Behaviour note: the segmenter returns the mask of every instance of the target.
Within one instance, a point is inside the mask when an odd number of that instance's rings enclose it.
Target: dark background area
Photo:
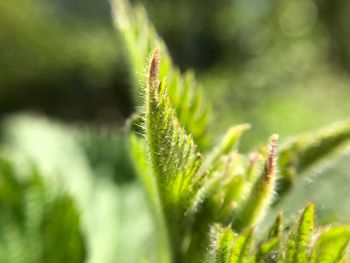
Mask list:
[[[129,91],[128,69],[125,59],[123,46],[113,25],[108,1],[25,0],[27,1],[4,1],[0,7],[1,17],[0,21],[1,41],[0,110],[2,114],[20,110],[32,110],[44,112],[49,115],[69,120],[100,121],[121,123],[132,111],[134,106]],[[283,79],[261,81],[259,86],[243,76],[249,70],[250,74],[259,77],[262,69],[270,68],[265,78],[282,77],[302,79],[310,72],[302,68],[296,69],[291,65],[289,71],[280,73],[271,63],[288,66],[290,50],[308,42],[315,42],[311,52],[317,52],[318,48],[322,49],[322,60],[337,74],[347,74],[350,69],[349,19],[348,12],[350,4],[346,1],[335,1],[325,0],[311,1],[301,0],[288,3],[273,0],[259,1],[223,0],[213,1],[176,1],[144,0],[144,4],[159,33],[163,36],[177,65],[182,69],[194,68],[200,76],[218,70],[228,72],[224,77],[235,103],[242,103],[245,110],[250,110],[244,103],[252,104],[263,93],[282,89]],[[284,61],[273,61],[277,56],[286,57]],[[305,49],[306,56],[311,56]],[[329,88],[338,89],[335,85]],[[213,100],[221,100],[219,96]]]

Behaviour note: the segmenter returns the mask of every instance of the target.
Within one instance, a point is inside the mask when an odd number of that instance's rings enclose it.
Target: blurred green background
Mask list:
[[[109,2],[105,0],[12,0],[0,2],[0,97],[1,139],[0,158],[4,159],[0,189],[0,220],[4,226],[0,228],[0,259],[12,250],[15,255],[11,262],[41,262],[47,250],[44,244],[27,248],[25,244],[43,239],[30,234],[34,228],[25,224],[31,217],[25,201],[35,193],[40,192],[39,199],[51,200],[39,206],[48,216],[41,219],[40,229],[47,226],[53,213],[59,216],[65,214],[52,208],[66,198],[73,201],[68,213],[78,225],[70,230],[63,224],[53,223],[53,227],[60,225],[62,231],[70,231],[73,246],[67,256],[77,262],[85,259],[89,262],[139,262],[154,246],[152,235],[154,230],[142,189],[134,173],[129,156],[123,125],[136,106],[132,100],[131,83],[125,47],[113,25]],[[213,134],[218,135],[234,123],[250,122],[253,128],[242,140],[242,150],[249,151],[255,145],[262,145],[271,133],[279,133],[282,138],[319,128],[338,120],[350,119],[350,2],[346,0],[296,0],[292,1],[262,0],[142,0],[150,17],[167,44],[176,64],[183,70],[193,68],[215,108]],[[277,208],[291,215],[311,199],[318,205],[318,221],[322,224],[336,219],[342,222],[350,222],[350,196],[347,189],[350,184],[350,158],[345,148],[342,156],[308,173],[293,191]],[[24,212],[20,216],[15,213],[15,205],[20,205]],[[38,174],[45,179],[37,184],[34,174]],[[58,243],[51,246],[59,246],[68,238],[63,236]],[[43,192],[37,185],[44,184],[48,190]],[[18,181],[5,183],[13,175]],[[16,192],[24,192],[19,198]]]

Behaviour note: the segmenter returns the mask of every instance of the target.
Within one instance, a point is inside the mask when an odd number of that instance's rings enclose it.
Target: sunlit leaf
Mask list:
[[[269,145],[269,150],[264,170],[253,186],[249,195],[238,212],[233,221],[232,225],[235,230],[240,231],[244,229],[249,226],[256,224],[261,218],[270,204],[272,197],[273,197],[275,185],[277,168],[276,169],[277,149],[277,134],[271,137]]]
[[[210,241],[210,245],[209,258],[207,258],[207,262],[214,263],[228,263],[230,262],[230,258],[233,242],[235,236],[231,228],[229,227],[224,228],[219,225],[214,225],[211,230]]]
[[[301,263],[308,262],[309,249],[311,245],[311,239],[314,233],[314,204],[309,204],[304,210],[301,214],[298,220],[288,238],[287,243],[287,248],[286,257],[284,262],[289,263]]]
[[[210,105],[204,95],[199,85],[197,85],[193,72],[189,71],[182,74],[174,65],[164,42],[157,34],[154,27],[149,21],[143,7],[139,6],[133,7],[125,0],[113,0],[112,3],[115,23],[125,42],[125,46],[128,52],[130,58],[131,68],[131,73],[134,74],[133,79],[135,88],[134,91],[136,102],[140,99],[139,93],[143,91],[147,76],[144,72],[144,68],[154,48],[160,48],[162,55],[162,61],[159,67],[159,78],[163,80],[166,76],[169,101],[173,107],[178,119],[188,134],[190,134],[197,145],[201,148],[205,148],[210,141],[207,130],[208,122],[210,118]]]
[[[279,249],[282,238],[282,234],[283,229],[282,222],[282,215],[283,214],[279,213],[276,219],[276,220],[269,230],[268,235],[268,237],[260,243],[257,249],[256,256],[256,262],[275,261],[276,261],[279,253]]]
[[[347,247],[350,241],[350,231],[349,227],[335,227],[328,229],[321,233],[316,242],[313,248],[310,261],[312,263],[332,263],[341,262],[342,258],[345,262],[344,256]]]
[[[238,236],[234,241],[233,248],[231,252],[230,261],[228,262],[233,263],[248,263],[250,259],[250,255],[254,241],[253,238],[253,229],[249,229]]]
[[[334,154],[339,147],[343,146],[346,142],[350,141],[350,123],[341,123],[315,133],[313,133],[295,137],[281,146],[280,155],[278,164],[280,169],[281,179],[279,183],[278,193],[281,195],[290,188],[294,181],[296,176],[317,164],[319,164],[323,161],[329,161],[332,154]]]

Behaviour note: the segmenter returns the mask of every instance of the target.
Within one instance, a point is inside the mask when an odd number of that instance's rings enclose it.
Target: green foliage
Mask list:
[[[127,1],[121,0],[112,0],[115,21],[125,43],[131,66],[131,70],[133,77],[135,99],[139,101],[139,94],[144,91],[144,83],[146,83],[147,73],[143,74],[145,65],[153,49],[159,47],[162,53],[162,62],[159,69],[160,80],[166,77],[167,81],[167,93],[170,101],[173,106],[177,116],[187,133],[191,134],[196,144],[201,148],[205,148],[211,142],[207,130],[208,122],[210,118],[210,105],[202,93],[201,89],[195,81],[194,72],[188,71],[183,74],[174,65],[165,44],[157,34],[153,25],[149,22],[146,14],[142,6],[132,8]]]
[[[334,228],[327,229],[321,232],[320,236],[317,240],[312,253],[311,256],[310,262],[323,262],[327,263],[334,262],[340,262],[343,258],[345,263],[347,258],[344,258],[344,252],[349,241],[350,235],[350,231],[349,227],[332,227]]]
[[[216,258],[210,262],[226,263],[241,262],[281,262],[285,263],[290,262],[300,263],[307,262],[345,262],[347,255],[346,248],[350,241],[350,230],[346,227],[332,227],[325,230],[314,230],[314,208],[311,203],[301,212],[298,220],[291,226],[292,230],[282,229],[281,214],[277,217],[275,224],[271,227],[269,235],[267,240],[262,242],[256,247],[252,247],[252,231],[250,230],[244,232],[233,240],[228,240],[224,238],[227,236],[235,235],[230,227],[224,230],[220,226],[216,226],[213,230],[212,236],[216,237],[211,241],[216,245],[211,247],[211,255],[218,253],[224,249],[229,256],[224,258]],[[218,239],[226,241],[218,244],[215,243]],[[315,245],[310,244],[312,239]]]
[[[2,137],[1,143],[3,156],[11,157],[11,164],[20,175],[31,175],[30,170],[33,165],[44,182],[45,190],[57,192],[63,195],[69,195],[73,199],[79,213],[79,227],[84,239],[86,250],[86,256],[85,261],[93,263],[137,262],[146,255],[152,258],[156,237],[153,236],[153,226],[146,204],[145,196],[139,183],[124,179],[134,173],[127,152],[128,139],[119,131],[110,130],[105,127],[85,126],[76,126],[68,125],[36,115],[21,114],[9,117],[1,123]],[[63,253],[60,248],[56,248],[57,253]],[[57,214],[56,219],[60,220],[61,215]]]
[[[144,105],[132,121],[130,132],[131,152],[134,158],[136,169],[145,186],[159,230],[158,242],[162,247],[162,251],[158,257],[163,262],[307,262],[318,253],[319,246],[312,247],[311,240],[319,236],[314,229],[314,205],[308,205],[290,229],[283,229],[281,213],[264,240],[255,241],[254,233],[274,200],[278,202],[280,195],[275,196],[275,192],[281,193],[288,188],[283,188],[287,172],[294,169],[294,176],[315,164],[321,159],[327,159],[336,147],[343,145],[349,139],[348,124],[338,129],[333,129],[326,134],[322,132],[317,136],[310,136],[308,140],[298,136],[292,143],[284,144],[279,152],[277,146],[278,135],[272,135],[267,147],[258,150],[247,156],[238,152],[237,146],[240,138],[249,125],[233,126],[211,151],[203,151],[203,147],[197,149],[196,145],[204,141],[197,135],[193,126],[204,127],[203,122],[197,118],[197,106],[191,109],[188,102],[188,92],[195,94],[197,89],[193,78],[188,79],[184,94],[181,86],[174,85],[174,70],[168,53],[164,50],[165,60],[159,58],[165,48],[163,43],[156,35],[142,9],[133,9],[122,0],[114,1],[116,22],[125,38],[131,58],[132,69],[141,71],[140,63],[146,59],[152,48],[158,46],[151,55],[148,69],[147,78],[141,86],[146,86],[144,94]],[[334,256],[342,256],[350,239],[339,237],[339,243]],[[275,183],[281,177],[281,188]],[[182,94],[180,102],[185,104],[179,104],[179,94]],[[276,172],[281,169],[281,176]]]
[[[249,262],[249,259],[253,242],[253,233],[252,229],[249,229],[238,236],[234,242],[234,243],[233,247],[231,251],[231,255],[229,259],[229,262],[236,263],[245,263]]]
[[[271,137],[266,147],[254,149],[253,153],[246,155],[239,152],[238,144],[241,137],[248,128],[247,124],[232,126],[210,151],[209,147],[213,144],[208,132],[210,106],[196,82],[192,72],[181,73],[174,65],[164,43],[148,20],[142,7],[133,8],[122,0],[113,0],[115,20],[126,43],[136,94],[143,93],[143,105],[133,118],[129,134],[130,150],[138,174],[145,188],[156,228],[157,247],[155,253],[146,251],[144,262],[217,262],[298,262],[347,262],[350,233],[349,226],[317,228],[314,222],[314,206],[309,204],[291,224],[283,225],[280,213],[267,233],[263,233],[263,219],[273,202],[280,201],[280,197],[300,174],[323,161],[329,160],[329,156],[346,143],[350,136],[348,123],[320,133],[297,137],[278,146],[276,134]],[[116,169],[120,173],[130,173],[124,147],[118,142],[112,141],[111,145],[119,143],[119,149],[124,158],[118,159],[118,165],[110,168],[116,148],[100,152],[100,144],[110,144],[111,140],[93,136],[81,139],[79,148],[70,133],[45,130],[45,135],[35,128],[31,133],[27,131],[28,124],[14,130],[26,130],[33,139],[20,141],[16,144],[23,152],[28,151],[31,161],[40,163],[41,167],[25,176],[17,175],[18,167],[5,160],[0,160],[0,262],[80,262],[85,260],[85,243],[82,239],[82,230],[88,250],[86,258],[90,262],[111,262],[136,259],[140,255],[129,251],[129,257],[118,257],[118,251],[130,247],[139,240],[139,229],[135,220],[140,214],[132,214],[132,200],[142,205],[142,195],[133,200],[133,186],[128,186],[129,179],[114,177]],[[54,176],[55,180],[62,180],[72,196],[52,190],[41,173],[45,165],[56,168],[63,176]],[[139,82],[145,63],[151,55],[146,78]],[[42,146],[55,145],[54,151]],[[54,55],[53,60],[61,61],[61,57]],[[146,221],[143,228],[147,229],[151,226]],[[119,204],[119,199],[126,199],[125,204]],[[113,183],[123,183],[123,188]],[[124,219],[123,223],[117,222],[120,218]],[[147,243],[147,249],[154,248]],[[33,145],[25,145],[29,140]]]
[[[144,123],[149,156],[152,166],[152,172],[155,177],[156,184],[169,233],[174,250],[180,249],[183,241],[183,235],[186,235],[187,229],[192,219],[192,216],[197,207],[197,203],[199,200],[200,191],[203,186],[205,175],[199,171],[202,161],[202,157],[197,151],[191,137],[186,135],[185,130],[181,127],[171,106],[167,96],[166,83],[157,81],[157,75],[159,67],[159,50],[155,50],[149,68],[149,79],[147,84],[146,99],[146,110]],[[176,253],[181,254],[181,250]]]
[[[210,237],[211,243],[211,247],[208,254],[208,258],[206,260],[209,262],[228,262],[231,256],[231,250],[234,238],[236,237],[230,227],[223,228],[219,225],[215,225],[211,231],[211,235]]]
[[[251,190],[251,194],[247,198],[238,212],[234,219],[232,224],[234,229],[241,230],[251,225],[256,224],[259,220],[263,213],[269,205],[272,197],[275,186],[276,174],[276,159],[277,149],[276,151],[277,143],[277,137],[276,135],[271,138],[270,147],[267,159],[263,171],[254,184]]]
[[[15,169],[12,163],[2,158],[0,164],[0,261],[5,263],[38,262],[84,262],[85,258],[85,247],[80,230],[80,220],[79,215],[73,200],[70,196],[63,194],[55,194],[41,179],[39,175],[34,169],[29,175],[25,177]]]
[[[314,206],[310,203],[305,209],[302,214],[301,214],[297,224],[295,225],[293,230],[291,231],[290,235],[287,240],[287,251],[285,257],[285,262],[307,262],[308,255],[308,251],[310,246],[312,236],[314,232]]]
[[[250,128],[250,125],[246,124],[241,124],[243,125],[238,125],[231,127],[218,143],[208,154],[203,165],[203,169],[209,169],[212,164],[217,162],[219,158],[223,155],[229,154],[232,150],[233,149],[238,148],[239,141],[241,137],[246,130]]]
[[[164,205],[169,205],[169,207],[164,207],[165,211],[175,216],[192,212],[188,210],[195,201],[198,191],[203,186],[203,175],[197,173],[202,162],[202,157],[197,151],[191,137],[186,134],[185,130],[181,127],[171,106],[167,96],[167,87],[164,82],[158,83],[157,76],[159,64],[159,52],[157,49],[151,60],[149,81],[148,83],[146,99],[146,114],[145,118],[146,138],[151,158],[153,168],[159,188],[159,193],[164,201]],[[173,222],[179,223],[176,218],[172,218]]]
[[[331,155],[333,154],[349,140],[350,136],[350,122],[337,124],[315,133],[299,136],[289,140],[281,148],[280,153],[279,164],[281,176],[279,191],[279,194],[282,194],[292,186],[296,176],[313,166],[313,165],[321,163],[323,161],[329,161]]]
[[[261,244],[258,245],[255,257],[256,262],[261,262],[272,260],[274,259],[272,258],[276,258],[276,254],[279,249],[282,238],[283,225],[282,224],[283,217],[281,213],[279,213],[274,224],[270,228],[268,236],[259,243]]]
[[[195,262],[199,260],[206,260],[210,262],[249,262],[253,260],[260,262],[277,259],[281,262],[308,262],[311,248],[310,242],[314,234],[314,205],[307,206],[291,230],[282,236],[282,216],[278,216],[269,233],[268,238],[253,249],[253,226],[257,226],[270,204],[276,188],[277,154],[277,134],[271,137],[267,150],[263,149],[249,158],[237,152],[235,145],[242,132],[248,126],[238,126],[230,130],[223,138],[216,149],[203,161],[191,138],[182,127],[168,97],[166,81],[158,81],[158,73],[160,61],[159,49],[155,49],[151,57],[146,91],[144,119],[139,123],[144,130],[144,138],[131,132],[130,139],[138,170],[150,196],[151,204],[163,233],[159,236],[169,245],[170,260],[174,262]],[[209,226],[218,223],[223,224],[224,229],[217,225],[210,231]],[[206,253],[207,246],[214,250],[210,253]]]

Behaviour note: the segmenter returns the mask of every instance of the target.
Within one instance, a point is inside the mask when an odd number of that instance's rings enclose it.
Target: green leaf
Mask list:
[[[79,213],[75,203],[71,197],[66,194],[58,193],[46,184],[36,170],[32,169],[26,172],[15,167],[11,161],[0,158],[0,262],[13,262],[17,263],[34,262],[40,262],[44,259],[50,262],[85,262],[85,244],[82,237]]]
[[[205,159],[203,165],[203,170],[211,169],[215,167],[213,167],[220,157],[228,154],[234,149],[238,147],[238,144],[241,137],[246,130],[250,128],[250,124],[240,124],[242,125],[238,125],[231,127],[221,139],[217,145],[217,146],[213,148]]]
[[[259,222],[269,205],[273,196],[274,192],[276,177],[277,142],[278,136],[274,135],[270,138],[269,151],[265,165],[264,171],[261,175],[256,181],[252,188],[250,193],[235,217],[232,224],[234,230],[240,231]]]
[[[324,161],[329,161],[332,154],[334,154],[338,148],[342,146],[347,142],[349,142],[350,136],[350,122],[337,124],[316,133],[312,133],[296,137],[287,142],[281,146],[279,161],[278,163],[280,171],[281,177],[279,184],[278,194],[280,195],[284,193],[292,186],[296,176],[305,171],[311,167]]]
[[[269,231],[269,236],[267,237],[271,238],[280,237],[282,235],[283,225],[283,214],[281,213],[279,213],[276,218],[275,222],[271,227]]]
[[[213,222],[219,222],[225,224],[229,224],[232,220],[233,213],[237,208],[238,204],[242,201],[247,189],[249,185],[245,183],[243,166],[244,167],[246,159],[243,155],[234,152],[228,155],[222,157],[217,162],[216,167],[211,170],[208,176],[209,178],[206,183],[206,195],[203,204],[203,212],[210,217]]]
[[[282,232],[283,228],[282,221],[282,215],[280,212],[277,216],[276,220],[269,230],[267,239],[262,241],[259,245],[257,249],[256,256],[256,262],[265,262],[265,260],[273,261],[273,262],[277,261],[278,256],[278,252],[282,238]]]
[[[187,233],[190,228],[193,215],[196,210],[202,194],[204,181],[206,177],[205,173],[198,172],[202,163],[202,158],[196,148],[191,136],[189,136],[179,122],[169,99],[165,82],[159,82],[157,77],[159,69],[160,58],[159,49],[156,49],[151,59],[149,70],[149,77],[147,83],[145,115],[144,126],[147,151],[161,204],[161,208],[166,222],[171,246],[176,260],[181,260],[178,258],[181,253]]]
[[[197,251],[203,251],[197,254],[203,256],[205,248],[208,243],[209,226],[215,223],[220,223],[225,226],[229,225],[231,223],[233,215],[237,208],[238,204],[243,198],[246,191],[245,190],[244,171],[242,168],[243,163],[245,160],[244,156],[234,152],[226,156],[223,156],[218,163],[218,166],[208,174],[208,178],[205,185],[205,195],[203,195],[203,200],[196,214],[194,222],[193,236],[195,237],[191,242],[191,249]],[[201,261],[200,257],[198,257],[192,261],[194,262]],[[193,258],[193,253],[191,253],[189,257]]]
[[[210,239],[210,248],[209,255],[207,259],[207,263],[229,263],[230,261],[230,257],[233,244],[233,241],[235,236],[231,228],[229,227],[224,228],[220,225],[216,225],[211,228]]]
[[[149,78],[146,99],[146,117],[145,124],[147,145],[148,145],[154,173],[157,181],[164,208],[172,214],[182,216],[184,212],[188,212],[196,206],[194,202],[200,188],[203,184],[204,174],[197,174],[202,162],[202,158],[197,150],[191,136],[187,135],[178,120],[167,96],[167,87],[164,81],[158,84],[157,76],[159,61],[159,50],[156,49],[151,60]]]
[[[245,263],[249,262],[250,258],[250,255],[254,241],[253,238],[253,229],[248,229],[248,230],[239,235],[234,241],[234,243],[230,258],[230,263]]]
[[[188,71],[183,74],[174,66],[171,58],[164,42],[157,34],[154,27],[149,21],[144,8],[140,6],[132,7],[124,0],[112,0],[112,4],[116,27],[118,28],[125,43],[130,60],[132,77],[135,87],[134,92],[136,101],[139,101],[139,95],[144,89],[144,84],[146,80],[144,72],[144,68],[154,48],[160,48],[162,55],[162,62],[159,68],[159,79],[167,78],[169,100],[175,110],[176,115],[181,124],[187,132],[192,135],[195,142],[201,148],[205,148],[210,142],[208,135],[207,129],[210,116],[210,105],[203,95],[201,87],[196,84],[193,72]]]
[[[280,244],[281,241],[280,238],[273,238],[263,242],[260,244],[256,253],[255,260],[257,262],[263,262],[268,261],[276,262],[276,260],[278,256],[278,248]]]
[[[288,238],[287,243],[286,259],[282,262],[291,263],[301,263],[308,262],[308,257],[309,249],[311,245],[311,239],[314,233],[314,204],[309,204],[304,210],[301,214],[299,219],[291,233]]]
[[[350,228],[348,227],[338,226],[340,227],[333,227],[322,232],[318,238],[313,248],[311,257],[310,262],[313,263],[332,263],[341,262],[343,259],[345,263],[344,254],[348,245],[350,241]]]
[[[205,150],[210,141],[207,130],[210,109],[195,81],[194,73],[189,71],[183,74],[174,66],[165,45],[149,22],[142,7],[131,8],[124,0],[113,0],[115,21],[126,43],[132,69],[134,83],[138,88],[134,94],[138,94],[146,81],[145,104],[140,113],[135,115],[131,124],[133,131],[143,136],[138,138],[135,134],[130,137],[135,163],[150,197],[150,202],[155,209],[160,228],[165,228],[165,242],[172,254],[171,262],[201,262],[208,249],[209,238],[211,242],[210,253],[205,259],[209,262],[307,262],[310,258],[310,241],[314,236],[314,205],[307,206],[289,233],[283,234],[282,217],[278,216],[265,239],[254,249],[253,230],[268,209],[274,194],[278,167],[282,172],[281,189],[282,194],[296,175],[329,156],[338,146],[343,145],[350,135],[350,124],[311,136],[300,137],[287,143],[282,147],[280,160],[277,165],[277,136],[272,136],[268,151],[254,154],[248,158],[236,151],[238,141],[249,125],[241,125],[231,128],[212,151],[203,160],[196,145]],[[149,65],[147,78],[139,86],[137,81],[147,59],[155,47]],[[325,238],[319,240],[319,248],[314,257],[323,257],[322,249],[327,250]],[[332,251],[339,256],[342,242]],[[210,226],[220,222],[223,226],[217,225],[210,231]],[[164,58],[160,62],[160,49]],[[236,236],[233,231],[237,231],[241,235]],[[168,85],[164,82],[165,74]]]
[[[151,168],[148,164],[147,159],[147,146],[145,145],[145,141],[139,138],[133,132],[129,136],[131,153],[133,157],[135,167],[138,174],[147,192],[151,206],[151,208],[155,210],[154,212],[158,214],[161,206],[160,202],[159,197],[158,189],[156,183],[155,178],[153,177]]]
[[[147,192],[147,196],[149,200],[150,207],[153,212],[156,225],[157,225],[158,247],[159,248],[158,255],[158,262],[170,262],[168,248],[169,250],[168,238],[166,234],[166,227],[163,216],[161,208],[161,202],[159,198],[159,194],[156,182],[152,172],[151,168],[148,164],[147,159],[147,147],[144,140],[139,137],[132,132],[129,137],[130,143],[130,147],[131,153],[133,157],[135,167],[140,178]]]

